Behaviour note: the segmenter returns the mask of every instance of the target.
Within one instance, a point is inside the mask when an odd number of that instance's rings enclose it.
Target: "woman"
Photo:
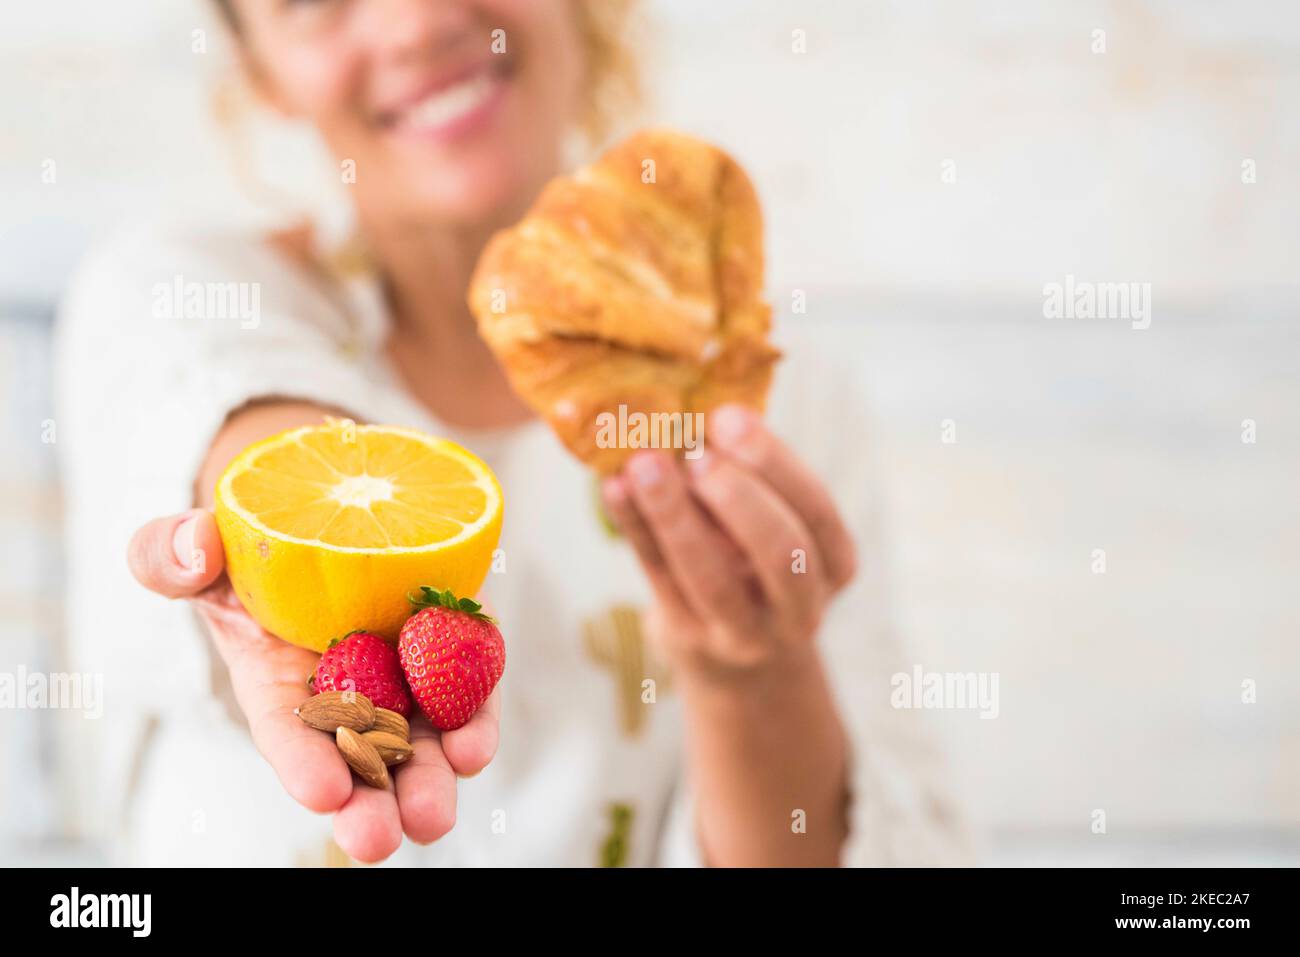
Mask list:
[[[623,534],[611,539],[591,506],[589,479],[515,394],[477,332],[464,300],[470,273],[488,236],[519,218],[627,73],[618,38],[624,5],[591,0],[228,0],[222,6],[248,79],[266,105],[311,124],[346,171],[368,266],[357,274],[320,237],[188,237],[155,232],[121,238],[87,265],[68,299],[60,332],[62,424],[72,528],[97,528],[119,548],[127,525],[174,506],[196,506],[147,522],[131,537],[130,570],[149,590],[197,608],[216,655],[130,596],[99,546],[73,541],[73,593],[100,610],[95,620],[71,614],[79,660],[106,673],[101,795],[120,794],[130,859],[150,863],[319,861],[322,820],[290,810],[250,759],[242,724],[292,800],[329,818],[336,846],[354,860],[417,863],[811,865],[937,861],[953,856],[958,843],[914,715],[888,708],[889,676],[906,666],[888,644],[860,413],[852,396],[794,345],[778,372],[769,425],[742,407],[722,407],[707,419],[704,466],[687,471],[663,452],[643,451],[602,487],[604,509]],[[397,772],[392,792],[356,785],[329,740],[292,717],[316,657],[260,631],[223,587],[220,541],[209,511],[215,479],[237,451],[266,435],[340,412],[360,419],[407,424],[456,439],[485,458],[501,478],[508,504],[502,559],[484,590],[503,625],[510,663],[501,686],[468,726],[441,736],[422,723],[415,758]],[[244,283],[257,314],[193,317],[166,298],[187,282]],[[99,635],[106,611],[132,626]]]

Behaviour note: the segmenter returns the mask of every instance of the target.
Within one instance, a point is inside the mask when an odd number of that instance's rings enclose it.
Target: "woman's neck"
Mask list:
[[[466,303],[466,293],[480,251],[496,228],[496,224],[470,229],[435,229],[366,224],[361,222],[369,251],[379,266],[392,319],[391,333],[386,344],[389,357],[406,387],[418,401],[443,422],[463,428],[503,428],[531,419],[532,413],[512,390],[501,366],[477,332],[475,320]]]

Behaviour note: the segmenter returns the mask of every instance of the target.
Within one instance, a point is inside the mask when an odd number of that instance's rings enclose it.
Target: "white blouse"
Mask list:
[[[387,321],[376,283],[366,275],[326,285],[252,235],[191,235],[152,227],[120,236],[88,259],[66,299],[57,331],[58,386],[57,441],[64,467],[70,583],[67,606],[70,670],[104,675],[103,719],[70,718],[63,731],[79,776],[77,806],[82,827],[106,840],[116,862],[158,865],[273,865],[346,863],[330,839],[330,821],[301,809],[283,791],[219,692],[221,672],[188,606],[149,594],[132,580],[123,557],[131,532],[144,521],[191,506],[194,478],[210,442],[229,412],[254,397],[285,396],[341,407],[366,420],[406,425],[452,438],[476,452],[495,470],[507,497],[501,559],[483,589],[501,622],[507,648],[499,753],[483,774],[460,782],[456,828],[433,846],[404,845],[389,863],[411,865],[596,865],[616,859],[630,865],[699,863],[683,761],[683,716],[669,676],[641,639],[638,614],[649,592],[628,545],[607,533],[598,516],[593,478],[540,423],[503,431],[465,431],[440,423],[406,393],[381,350]],[[949,863],[966,859],[966,838],[920,712],[890,707],[890,676],[911,669],[890,627],[866,414],[849,381],[797,337],[784,337],[768,421],[827,481],[858,541],[861,571],[827,615],[818,640],[850,740],[851,831],[842,862],[857,865]],[[656,701],[641,702],[644,677],[656,678]]]

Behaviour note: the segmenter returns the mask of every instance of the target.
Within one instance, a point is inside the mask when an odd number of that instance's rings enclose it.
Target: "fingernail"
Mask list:
[[[175,528],[173,539],[173,549],[175,558],[178,564],[188,572],[192,570],[192,564],[195,536],[195,519],[187,518]]]
[[[641,488],[650,488],[656,486],[662,480],[664,473],[662,462],[659,456],[652,454],[642,454],[633,457],[628,463],[627,470],[633,481]]]
[[[748,409],[738,405],[727,405],[714,410],[709,423],[711,430],[710,438],[725,445],[733,445],[745,437],[753,423],[753,413]]]

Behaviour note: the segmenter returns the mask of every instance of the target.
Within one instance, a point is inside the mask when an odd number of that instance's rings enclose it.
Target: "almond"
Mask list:
[[[390,733],[398,736],[404,741],[410,742],[410,729],[408,721],[399,713],[386,709],[376,707],[375,712],[375,719],[371,730]]]
[[[375,746],[366,740],[358,733],[341,725],[336,731],[336,742],[340,752],[351,769],[368,784],[378,789],[388,789],[389,776],[384,762]]]
[[[392,733],[375,729],[362,733],[362,738],[374,746],[379,753],[386,766],[392,766],[404,763],[413,753],[413,748],[410,743],[401,737]]]
[[[333,732],[340,726],[359,732],[369,730],[375,723],[375,709],[369,699],[358,693],[350,691],[330,691],[313,696],[302,703],[294,712],[299,718],[312,727],[322,731]]]

